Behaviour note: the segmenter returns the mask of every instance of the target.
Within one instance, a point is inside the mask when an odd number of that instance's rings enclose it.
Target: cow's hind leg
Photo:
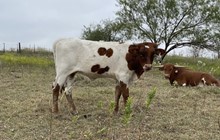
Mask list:
[[[65,91],[66,98],[70,107],[71,111],[70,112],[74,115],[78,113],[75,106],[74,102],[72,98],[72,88],[74,83],[74,79],[75,73],[73,73],[67,77],[67,82],[66,80],[67,84],[67,88],[66,86]]]
[[[58,111],[58,99],[59,95],[60,87],[57,83],[53,89],[53,104],[52,111],[53,113],[57,113]]]
[[[66,94],[66,98],[68,102],[71,109],[70,113],[71,111],[71,114],[76,115],[78,113],[76,109],[75,105],[72,98],[72,94]]]

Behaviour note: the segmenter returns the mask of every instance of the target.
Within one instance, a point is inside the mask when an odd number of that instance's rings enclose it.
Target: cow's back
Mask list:
[[[178,77],[177,82],[182,84],[180,84],[180,85],[184,84],[192,86],[196,86],[201,83],[201,78],[203,77],[201,77],[203,73],[199,72],[195,72],[190,70],[185,70],[181,72]]]

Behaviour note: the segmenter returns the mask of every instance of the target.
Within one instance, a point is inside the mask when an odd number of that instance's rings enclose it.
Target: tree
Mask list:
[[[209,44],[211,45],[207,45],[206,47],[203,48],[206,48],[212,51],[217,53],[217,57],[219,60],[220,56],[220,29],[218,28],[216,28],[216,32],[214,33],[213,34],[212,39],[210,39]]]
[[[82,38],[84,39],[98,41],[102,40],[105,41],[118,41],[122,39],[123,38],[119,35],[120,33],[120,25],[113,21],[109,20],[105,20],[98,24],[93,24],[89,25],[89,27],[84,26],[84,29],[82,34]]]
[[[164,42],[166,54],[177,47],[181,47],[185,45],[192,45],[204,47],[207,47],[207,41],[211,38],[210,34],[212,33],[213,29],[213,25],[220,22],[219,18],[220,14],[220,9],[219,11],[220,4],[219,0],[186,0],[182,1],[176,0],[117,0],[119,9],[120,10],[116,13],[118,22],[124,25],[129,32],[127,33],[133,35],[140,39],[148,39],[153,42]]]

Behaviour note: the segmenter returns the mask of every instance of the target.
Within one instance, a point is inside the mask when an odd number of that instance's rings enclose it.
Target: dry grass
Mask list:
[[[74,99],[80,115],[72,116],[69,112],[68,105],[64,96],[59,102],[60,108],[59,114],[51,114],[49,110],[51,105],[51,85],[55,75],[53,66],[45,68],[14,66],[9,66],[0,68],[0,140],[9,140],[13,139],[20,140],[45,139],[58,140],[62,139],[67,140],[72,139],[91,140],[107,140],[111,139],[116,140],[120,139],[123,140],[166,139],[196,139],[203,140],[211,139],[215,140],[220,139],[220,89],[215,87],[197,87],[191,88],[177,87],[171,87],[168,81],[164,79],[162,75],[159,71],[153,70],[147,73],[138,81],[133,84],[130,89],[130,96],[132,99],[131,105],[132,111],[130,120],[127,124],[123,122],[123,117],[124,113],[122,107],[118,116],[112,115],[112,103],[114,100],[114,80],[104,79],[100,79],[90,82],[88,79],[78,78],[80,80],[76,85],[73,92]],[[156,87],[156,93],[149,108],[146,107],[147,94]]]

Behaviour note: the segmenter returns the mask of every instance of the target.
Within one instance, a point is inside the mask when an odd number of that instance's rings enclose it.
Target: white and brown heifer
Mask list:
[[[138,78],[142,75],[144,71],[150,70],[152,66],[151,65],[155,55],[155,54],[159,54],[157,47],[159,45],[155,43],[144,42],[146,43],[134,44],[130,45],[125,43],[121,44],[117,42],[100,42],[84,40],[74,39],[64,39],[57,41],[54,45],[53,50],[55,62],[56,74],[55,82],[53,84],[53,105],[52,112],[58,112],[58,97],[60,92],[65,89],[66,98],[71,108],[71,112],[74,114],[77,113],[72,97],[72,88],[74,81],[74,77],[76,73],[80,73],[89,77],[93,79],[101,77],[105,77],[114,78],[117,82],[115,89],[115,107],[114,111],[118,113],[119,105],[119,99],[122,94],[124,101],[125,105],[129,95],[129,86],[133,80]]]
[[[173,85],[174,81],[176,81],[178,85],[183,86],[196,86],[200,84],[201,82],[204,85],[212,86],[210,85],[220,86],[220,81],[215,78],[211,75],[207,73],[195,71],[193,71],[189,69],[183,67],[179,67],[172,64],[166,63],[168,64],[164,64],[160,69],[162,71],[164,71],[165,78],[169,79],[171,85]]]

